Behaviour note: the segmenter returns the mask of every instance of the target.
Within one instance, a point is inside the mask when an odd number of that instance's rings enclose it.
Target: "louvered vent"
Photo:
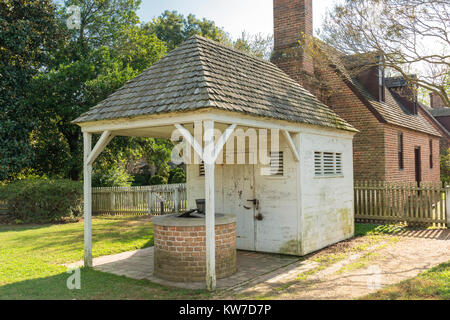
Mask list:
[[[315,159],[314,157],[315,165],[315,174],[316,176],[320,176],[323,175],[323,171],[322,170],[323,166],[322,161],[322,152],[315,152]]]
[[[341,175],[343,174],[342,167],[342,154],[340,153],[335,153],[336,169],[336,173],[337,175]]]
[[[342,167],[342,153],[322,152],[315,152],[314,157],[315,176],[339,176],[343,174]]]
[[[270,155],[270,175],[275,176],[283,176],[284,172],[283,157],[283,152],[271,152]]]
[[[204,163],[202,160],[202,162],[199,166],[199,176],[205,176],[205,172]]]

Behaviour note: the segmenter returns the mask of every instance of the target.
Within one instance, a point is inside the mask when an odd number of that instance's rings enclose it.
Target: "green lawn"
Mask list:
[[[185,290],[161,286],[146,280],[134,280],[86,268],[81,269],[81,290],[68,290],[66,283],[70,275],[62,264],[83,260],[83,222],[76,223],[51,225],[0,225],[0,299],[204,299],[213,297],[202,290]],[[94,257],[112,254],[147,247],[153,245],[153,225],[148,217],[98,217],[93,219],[93,253]],[[368,297],[370,299],[435,298],[450,299],[449,286],[450,272],[448,263],[412,279],[383,290]],[[380,235],[394,233],[402,227],[368,224],[355,224],[355,235],[367,237],[368,242],[375,241]]]
[[[81,290],[68,290],[66,282],[70,275],[62,264],[83,259],[83,222],[67,224],[45,225],[0,226],[0,299],[178,299],[196,299],[205,297],[205,293],[201,291],[183,290],[163,287],[144,280],[139,281],[117,276],[86,268],[81,270]],[[147,247],[153,245],[153,227],[151,222],[148,218],[138,217],[106,217],[93,219],[93,253],[94,257],[117,253]]]
[[[365,297],[363,299],[376,300],[427,300],[431,299],[436,300],[450,300],[450,262],[448,262],[431,269],[421,274],[414,278],[403,281],[397,284],[381,290]]]

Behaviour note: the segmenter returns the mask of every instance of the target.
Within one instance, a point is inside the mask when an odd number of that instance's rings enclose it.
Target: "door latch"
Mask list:
[[[254,206],[254,207],[257,211],[259,208],[259,200],[257,199],[250,199],[246,201],[251,202],[252,202]],[[244,206],[245,209],[250,210],[251,208],[252,207],[246,206]]]

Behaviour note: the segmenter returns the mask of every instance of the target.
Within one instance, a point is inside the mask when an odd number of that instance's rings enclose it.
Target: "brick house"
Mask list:
[[[303,34],[313,36],[313,11],[312,0],[274,0],[274,51],[272,62],[294,79],[312,92],[340,116],[360,131],[354,138],[354,175],[356,180],[365,180],[435,182],[440,181],[439,151],[442,128],[433,121],[419,104],[406,83],[393,78],[385,79],[384,72],[381,66],[364,69],[360,74],[352,75],[349,69],[353,58],[327,46],[325,59],[318,61],[301,48],[299,42]]]

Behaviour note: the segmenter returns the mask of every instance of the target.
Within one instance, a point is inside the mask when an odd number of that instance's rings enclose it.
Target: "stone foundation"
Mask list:
[[[153,219],[154,227],[154,275],[160,278],[171,281],[188,282],[204,281],[206,276],[206,243],[205,218],[180,218],[174,215],[156,217]],[[216,251],[215,259],[216,263],[216,278],[220,279],[231,275],[236,272],[236,220],[234,216],[217,214],[215,227]]]

